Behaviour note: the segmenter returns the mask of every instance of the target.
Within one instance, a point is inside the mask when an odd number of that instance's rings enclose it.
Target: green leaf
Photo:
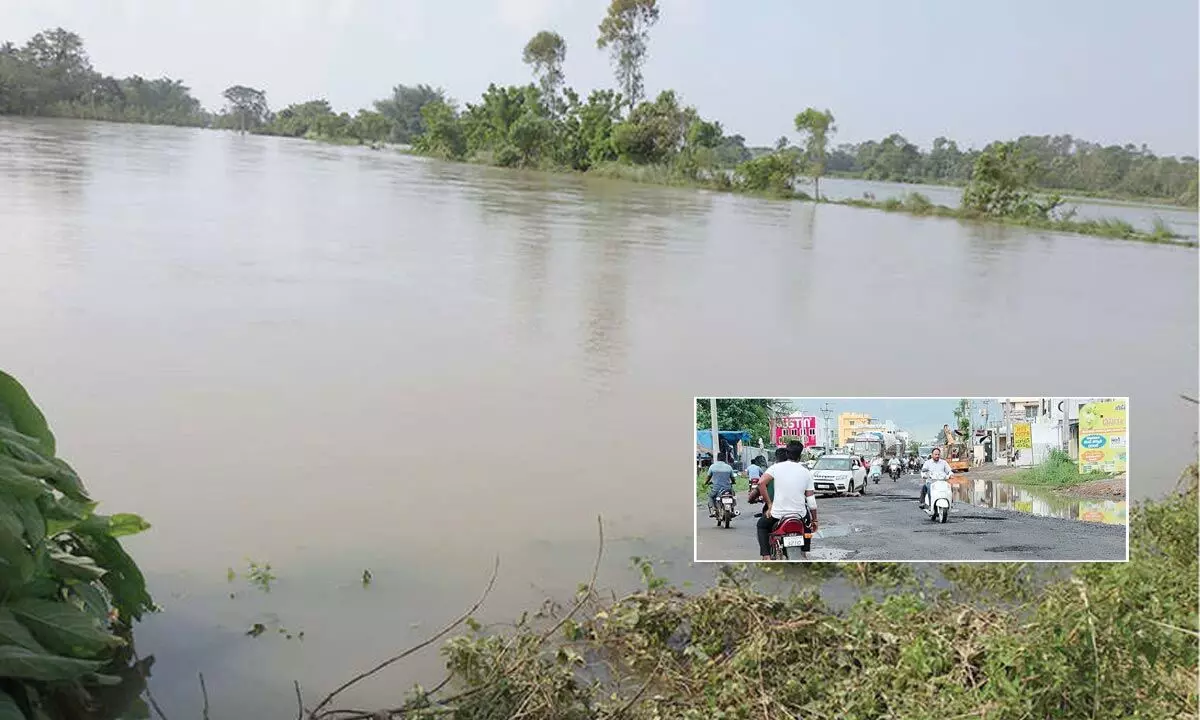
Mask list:
[[[33,651],[44,652],[44,648],[38,643],[25,626],[21,624],[10,610],[4,606],[0,606],[0,645],[16,645]]]
[[[18,646],[0,646],[0,677],[51,682],[59,682],[73,680],[96,671],[102,666],[101,662],[64,657],[32,651]]]
[[[98,514],[93,515],[82,522],[75,528],[76,531],[92,534],[105,534],[115,538],[139,533],[151,528],[150,524],[136,514],[119,513],[111,516]]]
[[[111,516],[111,524],[109,530],[109,534],[114,538],[137,534],[148,530],[152,527],[150,523],[145,520],[139,515],[130,513],[118,513]]]
[[[45,417],[24,388],[16,379],[0,370],[0,425],[36,439],[44,452],[52,456],[56,451],[56,444]]]
[[[119,541],[110,536],[102,534],[82,534],[77,537],[87,553],[102,567],[108,571],[101,581],[111,594],[113,606],[117,609],[123,621],[139,620],[145,612],[154,610],[154,603],[146,589],[144,577],[134,561],[122,548]]]
[[[0,720],[27,720],[25,715],[14,698],[2,690],[0,690]]]
[[[35,500],[26,498],[18,501],[13,507],[14,511],[20,518],[23,525],[26,538],[32,546],[40,546],[46,536],[46,521],[38,507]]]
[[[16,468],[12,460],[4,456],[0,456],[0,491],[20,499],[33,499],[50,494],[50,488],[41,480],[33,476],[25,474]]]
[[[95,585],[88,583],[78,583],[69,587],[69,591],[74,599],[78,601],[84,611],[90,614],[99,621],[107,620],[110,606],[108,599],[102,591]]]
[[[105,631],[95,618],[72,604],[32,598],[12,602],[8,607],[21,622],[49,650],[76,657],[93,657],[125,643],[122,639]]]
[[[50,560],[54,570],[59,577],[73,579],[88,582],[99,579],[107,572],[98,566],[92,558],[88,557],[75,555],[60,551],[50,550]]]

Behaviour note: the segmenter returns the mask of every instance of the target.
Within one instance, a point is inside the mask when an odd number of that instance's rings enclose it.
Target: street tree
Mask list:
[[[228,103],[226,111],[234,120],[235,126],[242,132],[257,128],[266,123],[269,111],[264,91],[245,86],[236,85],[228,88],[223,92],[223,96]]]
[[[535,35],[526,45],[523,51],[523,62],[531,67],[541,89],[543,101],[552,112],[556,114],[561,110],[562,104],[559,99],[559,90],[564,81],[563,65],[565,61],[567,48],[564,39],[555,32],[543,30]]]
[[[718,427],[723,431],[744,430],[751,432],[753,444],[760,438],[767,442],[772,441],[769,436],[771,419],[783,416],[792,410],[787,400],[764,398],[731,398],[717,400]],[[697,398],[696,403],[696,430],[711,430],[711,419],[710,398]]]
[[[795,129],[804,139],[806,161],[809,172],[814,181],[814,197],[820,201],[819,180],[824,173],[826,165],[826,153],[828,138],[837,129],[833,126],[834,118],[829,110],[820,111],[810,107],[797,115],[794,120]]]
[[[642,69],[648,50],[649,29],[659,20],[660,11],[656,0],[611,0],[607,13],[599,26],[598,49],[608,49],[613,63],[617,83],[631,111],[644,96]]]

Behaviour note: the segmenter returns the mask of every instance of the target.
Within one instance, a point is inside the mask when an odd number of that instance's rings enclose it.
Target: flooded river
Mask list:
[[[607,539],[603,584],[629,584],[629,555],[667,557],[673,580],[691,572],[693,506],[693,395],[810,396],[1054,394],[1131,396],[1135,499],[1168,490],[1192,454],[1197,414],[1176,395],[1197,392],[1197,251],[871,211],[442,163],[382,152],[189,129],[0,118],[0,363],[24,382],[52,421],[61,448],[108,510],[141,512],[155,528],[129,542],[165,611],[139,629],[140,650],[155,655],[154,690],[169,715],[199,715],[198,671],[204,671],[215,717],[281,717],[293,712],[292,678],[314,695],[437,629],[475,599],[498,552],[502,573],[482,620],[509,620],[548,595],[567,596],[591,572],[597,515],[604,515]],[[346,699],[355,705],[383,705],[412,682],[437,680],[439,660],[431,653]],[[225,577],[248,561],[270,562],[278,580],[268,595]],[[869,327],[913,332],[915,338],[885,351],[864,341]],[[243,634],[256,621],[273,629],[256,640]],[[306,632],[302,643],[274,631]]]

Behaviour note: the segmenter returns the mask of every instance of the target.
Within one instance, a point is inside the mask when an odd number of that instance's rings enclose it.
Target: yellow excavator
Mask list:
[[[944,445],[942,449],[943,458],[950,466],[953,472],[969,473],[972,463],[971,450],[966,443],[959,440],[954,431],[947,426],[944,430]]]

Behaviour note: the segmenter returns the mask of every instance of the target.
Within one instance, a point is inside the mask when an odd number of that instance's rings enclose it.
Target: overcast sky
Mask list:
[[[1007,0],[987,3],[958,0],[868,0],[839,2],[790,0],[661,0],[662,20],[653,30],[645,76],[648,92],[674,87],[688,102],[755,144],[767,144],[790,129],[793,116],[807,106],[832,109],[837,123],[835,142],[878,139],[896,131],[925,148],[940,134],[977,147],[993,139],[1060,132],[1103,143],[1144,143],[1160,154],[1198,154],[1197,1],[1099,2],[1092,0]],[[595,48],[596,27],[607,5],[601,0],[0,0],[0,37],[21,43],[41,29],[60,25],[82,34],[96,68],[114,75],[168,76],[183,79],[208,107],[219,107],[221,90],[234,83],[265,88],[272,107],[324,96],[340,109],[364,107],[398,83],[439,85],[459,100],[474,100],[489,83],[523,83],[530,78],[520,59],[523,43],[538,29],[556,29],[567,41],[566,81],[583,91],[613,85],[607,56]]]

